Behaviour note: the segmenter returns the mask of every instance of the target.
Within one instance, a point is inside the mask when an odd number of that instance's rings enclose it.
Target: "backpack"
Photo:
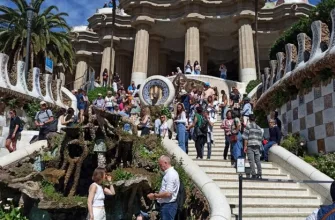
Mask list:
[[[184,185],[180,180],[180,185],[179,190],[177,196],[176,203],[177,201],[177,210],[181,212],[183,209],[184,203],[185,205],[186,197],[186,193]]]
[[[317,214],[317,219],[320,220],[335,220],[335,203],[331,205],[329,205],[321,206]]]
[[[18,118],[20,122],[19,123],[19,127],[17,132],[19,132],[19,133],[23,131],[24,125],[25,124],[23,120],[22,121],[20,117],[16,117]]]
[[[201,123],[199,127],[200,131],[204,134],[207,134],[208,132],[208,128],[209,124],[207,119],[205,119],[202,115],[201,117]]]

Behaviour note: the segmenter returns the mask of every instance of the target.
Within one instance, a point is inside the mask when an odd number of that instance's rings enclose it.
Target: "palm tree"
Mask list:
[[[30,67],[38,66],[44,73],[45,63],[45,57],[49,57],[56,63],[62,63],[68,72],[72,72],[74,61],[74,51],[71,44],[70,28],[64,18],[64,17],[69,15],[65,13],[59,13],[57,6],[50,6],[42,11],[41,7],[45,0],[34,0],[31,6],[33,8],[34,14],[32,21],[31,32],[30,55]],[[0,8],[0,51],[9,55],[11,64],[23,59],[26,55],[26,48],[25,48],[27,33],[27,9],[29,6],[26,0],[10,0],[15,4],[16,8],[15,9],[2,5]]]

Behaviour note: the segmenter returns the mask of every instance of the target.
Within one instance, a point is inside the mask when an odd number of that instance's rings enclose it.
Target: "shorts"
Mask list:
[[[14,140],[15,142],[18,138],[18,132],[17,132],[14,139],[12,139],[12,133],[9,133],[9,134],[6,139],[7,141],[9,139],[13,141]]]

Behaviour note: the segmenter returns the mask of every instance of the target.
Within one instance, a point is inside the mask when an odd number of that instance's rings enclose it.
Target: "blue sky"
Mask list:
[[[47,6],[52,5],[56,5],[59,9],[61,12],[65,12],[69,14],[69,16],[67,19],[68,23],[72,26],[81,25],[87,25],[87,18],[94,14],[96,10],[97,9],[102,7],[104,3],[105,2],[110,0],[45,0],[45,5]],[[8,6],[12,6],[12,4],[10,0],[0,0],[0,2],[5,2],[4,5]],[[308,1],[312,4],[316,4],[321,0],[310,0]],[[32,0],[27,0],[28,2]]]

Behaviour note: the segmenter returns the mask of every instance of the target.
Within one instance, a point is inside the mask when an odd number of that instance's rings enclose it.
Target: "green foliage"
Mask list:
[[[105,98],[107,94],[108,91],[112,91],[113,94],[115,94],[115,90],[114,92],[113,88],[109,87],[108,88],[106,87],[98,87],[93,90],[89,91],[87,94],[89,101],[92,102],[96,99],[97,99],[99,93],[101,93],[103,98]]]
[[[6,200],[10,202],[5,204],[3,203],[1,203],[0,206],[0,219],[3,220],[28,220],[28,218],[27,218],[23,215],[21,207],[15,207],[11,199],[8,199]]]
[[[168,107],[162,106],[164,105],[160,105],[158,106],[147,106],[150,110],[150,114],[152,121],[154,121],[162,115],[166,115],[168,119],[171,119],[172,117],[172,115]]]
[[[173,118],[172,117],[171,111],[170,111],[168,107],[164,106],[163,106],[161,110],[161,114],[164,115],[169,119]]]
[[[302,139],[299,134],[291,134],[291,133],[287,135],[281,143],[281,146],[289,151],[294,154],[298,156],[304,156],[304,155],[306,152],[306,146],[303,146],[299,143],[301,143]]]
[[[24,105],[23,108],[28,116],[32,119],[34,119],[36,114],[36,112],[37,112],[40,110],[40,106],[38,101],[33,101],[31,102],[30,102]]]
[[[335,153],[327,153],[329,154],[325,154],[310,156],[306,156],[305,155],[304,160],[309,163],[317,169],[323,173],[334,179],[335,177]]]
[[[133,177],[135,176],[131,173],[123,170],[124,169],[119,168],[117,169],[112,172],[114,182],[115,181],[124,180],[128,180],[132,178]]]
[[[48,181],[43,180],[41,183],[41,188],[43,193],[45,197],[45,199],[55,202],[63,203],[68,204],[79,204],[86,205],[87,201],[87,198],[85,197],[76,196],[68,197],[64,197],[63,194],[60,193],[56,191],[53,184],[48,182]]]
[[[250,93],[255,87],[261,83],[261,80],[257,79],[258,80],[251,80],[248,84],[246,88],[246,93]]]
[[[18,102],[19,101],[15,98],[11,99],[7,101],[7,105],[12,109],[13,109],[17,106]]]
[[[330,13],[333,8],[335,8],[335,0],[322,0],[315,8],[311,10],[308,17],[304,17],[294,24],[287,30],[282,34],[280,38],[276,40],[276,41],[270,50],[270,59],[276,59],[276,53],[285,51],[285,44],[290,43],[297,45],[297,35],[301,33],[305,33],[311,37],[312,35],[311,29],[311,25],[313,21],[319,20],[327,24],[329,28],[332,28]]]
[[[262,128],[267,128],[268,126],[267,116],[264,110],[256,110],[255,109],[254,114],[256,118],[256,123]]]

